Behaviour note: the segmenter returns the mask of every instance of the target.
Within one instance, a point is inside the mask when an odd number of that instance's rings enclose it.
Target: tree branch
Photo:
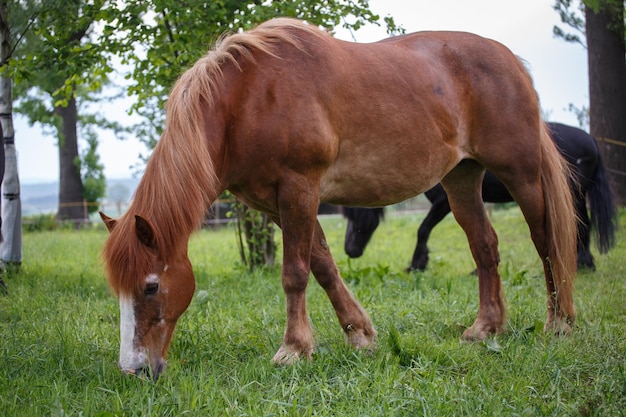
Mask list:
[[[166,10],[164,9],[162,13],[163,15],[164,24],[166,28],[168,36],[169,39],[172,44],[175,44],[175,41],[173,31]],[[178,50],[174,50],[174,54],[177,59],[179,55]]]

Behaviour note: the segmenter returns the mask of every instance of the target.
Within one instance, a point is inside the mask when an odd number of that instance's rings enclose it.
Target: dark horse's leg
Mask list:
[[[441,184],[437,185],[425,193],[432,204],[431,208],[422,222],[417,232],[417,244],[412,259],[411,263],[407,271],[416,271],[414,270],[424,271],[428,265],[429,257],[429,250],[427,245],[430,234],[434,227],[451,211],[446,194]]]
[[[447,193],[451,209],[457,221],[466,233],[471,251],[477,266],[480,304],[477,318],[472,326],[463,333],[463,338],[469,340],[481,340],[493,333],[500,333],[504,331],[506,313],[505,304],[500,277],[498,271],[499,256],[497,247],[498,241],[495,231],[489,221],[481,196],[481,187],[484,170],[479,164],[471,160],[463,160],[441,181]]]

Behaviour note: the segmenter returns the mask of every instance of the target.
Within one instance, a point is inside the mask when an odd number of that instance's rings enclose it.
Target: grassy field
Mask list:
[[[308,292],[309,312],[318,344],[314,360],[289,367],[274,367],[269,361],[281,343],[285,320],[284,303],[278,269],[249,273],[240,264],[233,230],[201,231],[193,236],[189,248],[197,279],[196,297],[180,321],[170,349],[168,369],[157,383],[119,373],[116,365],[119,346],[118,303],[107,288],[99,255],[106,233],[103,228],[79,232],[65,231],[24,234],[24,261],[19,274],[5,276],[10,295],[0,297],[0,416],[387,416],[537,416],[625,416],[626,410],[626,212],[621,213],[618,246],[605,256],[596,253],[597,271],[578,273],[576,296],[578,315],[574,334],[564,339],[542,334],[545,317],[545,286],[539,263],[518,208],[494,211],[492,218],[500,239],[502,277],[509,307],[508,333],[482,343],[460,342],[461,331],[475,320],[478,303],[476,278],[468,273],[474,268],[465,238],[451,216],[436,228],[431,241],[431,265],[425,274],[404,274],[413,250],[415,230],[423,214],[388,216],[361,259],[349,261],[342,250],[345,221],[337,216],[322,220],[344,278],[371,316],[379,332],[378,349],[369,356],[344,345],[343,336],[328,300],[313,279]]]

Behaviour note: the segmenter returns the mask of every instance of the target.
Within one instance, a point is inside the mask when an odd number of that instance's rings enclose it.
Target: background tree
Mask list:
[[[587,6],[585,11],[588,54],[590,109],[590,132],[600,142],[600,146],[605,163],[612,177],[615,192],[621,205],[626,205],[626,58],[626,51],[624,37],[624,2],[612,0],[603,0]]]
[[[21,22],[23,30],[19,39],[13,47],[13,53],[5,72],[14,78],[16,87],[17,111],[25,115],[31,123],[40,123],[48,132],[57,137],[59,152],[59,206],[56,217],[61,220],[70,220],[78,224],[85,220],[85,210],[82,202],[95,203],[104,195],[105,181],[96,150],[98,143],[92,129],[93,124],[122,131],[118,124],[107,122],[104,118],[84,113],[88,102],[102,98],[98,94],[108,81],[107,75],[113,71],[109,63],[111,42],[105,42],[96,36],[97,26],[103,9],[109,0],[70,0],[22,1],[10,1],[9,17]],[[86,140],[87,150],[79,151],[79,136],[81,132]]]
[[[589,80],[589,126],[591,135],[598,140],[604,161],[610,174],[615,193],[619,204],[626,205],[626,118],[624,114],[626,107],[626,58],[624,13],[625,5],[624,0],[586,0],[575,3],[571,0],[558,0],[553,7],[560,13],[563,22],[576,30],[575,34],[567,33],[556,27],[554,33],[566,40],[580,43],[587,48]],[[586,43],[580,37],[584,36]]]

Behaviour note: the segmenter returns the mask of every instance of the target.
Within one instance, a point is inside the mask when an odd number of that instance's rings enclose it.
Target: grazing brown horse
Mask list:
[[[150,368],[155,379],[164,370],[167,351],[177,320],[186,309],[194,293],[194,274],[186,251],[190,234],[199,226],[209,204],[227,188],[250,207],[266,212],[283,231],[282,285],[286,296],[287,319],[283,342],[272,360],[286,365],[302,357],[310,358],[315,344],[304,300],[310,271],[327,293],[348,341],[357,348],[372,348],[377,334],[368,315],[343,283],[315,214],[320,201],[343,205],[376,206],[399,202],[442,183],[448,194],[452,211],[465,232],[478,268],[480,304],[475,322],[463,333],[463,339],[481,339],[505,329],[505,304],[498,270],[497,238],[485,212],[479,192],[486,167],[498,176],[520,205],[545,271],[548,315],[546,328],[557,333],[569,333],[575,314],[572,295],[576,263],[576,226],[566,167],[540,119],[539,100],[524,65],[502,44],[467,33],[429,32],[404,35],[368,45],[339,41],[312,25],[292,19],[274,19],[250,31],[227,37],[179,78],[168,99],[166,127],[150,159],[129,210],[118,220],[102,216],[111,233],[103,250],[109,282],[119,298],[121,317],[121,343],[119,365],[124,372],[136,374]]]

